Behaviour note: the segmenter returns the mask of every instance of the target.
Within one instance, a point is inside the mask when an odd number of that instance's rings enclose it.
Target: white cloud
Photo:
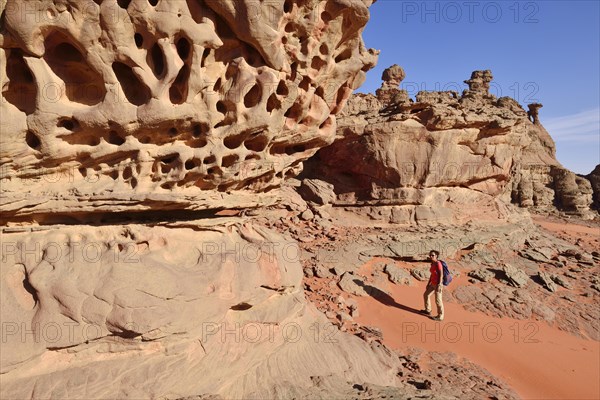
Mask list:
[[[575,114],[559,117],[549,118],[541,122],[556,142],[574,142],[591,143],[600,141],[600,107]]]

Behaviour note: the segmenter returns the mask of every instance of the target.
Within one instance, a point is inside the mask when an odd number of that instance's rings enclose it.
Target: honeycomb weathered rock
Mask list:
[[[326,0],[316,1],[264,0],[60,0],[10,0],[0,3],[4,22],[0,42],[0,75],[2,79],[2,111],[1,166],[4,218],[49,212],[83,211],[85,202],[95,211],[113,211],[113,207],[144,209],[176,203],[173,208],[213,208],[253,204],[249,196],[227,195],[243,188],[257,193],[275,187],[287,176],[300,172],[301,162],[334,140],[337,114],[353,90],[363,82],[366,71],[375,64],[377,53],[364,47],[361,32],[369,17],[370,0]]]

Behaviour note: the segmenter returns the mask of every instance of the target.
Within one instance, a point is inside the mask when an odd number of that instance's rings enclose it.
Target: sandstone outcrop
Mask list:
[[[394,97],[395,86],[404,78],[404,71],[395,65],[384,72],[384,83],[375,96],[360,94],[352,96],[339,121],[338,138],[332,145],[320,150],[314,158],[305,163],[304,178],[318,177],[334,185],[337,206],[352,205],[364,206],[356,212],[366,213],[375,219],[397,223],[451,223],[480,218],[506,218],[510,204],[547,211],[558,210],[589,218],[592,190],[589,181],[562,167],[556,159],[554,142],[539,120],[538,111],[542,104],[532,104],[528,113],[514,99],[507,97],[498,98],[489,92],[492,75],[490,71],[475,71],[466,83],[469,87],[460,95],[456,92],[418,92],[415,101]]]
[[[0,76],[2,83],[1,167],[3,219],[42,219],[44,215],[62,212],[76,214],[110,212],[115,210],[216,209],[226,207],[254,207],[267,201],[250,196],[278,186],[285,178],[301,172],[302,161],[335,139],[336,117],[353,90],[363,82],[366,71],[375,64],[378,53],[363,46],[361,32],[369,17],[370,0],[326,0],[314,2],[272,1],[265,7],[252,0],[94,1],[7,0],[2,2],[3,29],[0,41]]]
[[[63,398],[176,398],[206,393],[227,398],[266,398],[303,396],[314,391],[313,376],[328,376],[333,381],[368,382],[384,386],[399,386],[394,370],[400,367],[394,357],[381,348],[370,347],[358,337],[332,332],[325,317],[306,301],[301,283],[302,271],[295,242],[261,227],[233,221],[213,221],[150,227],[142,225],[64,228],[3,232],[2,299],[1,315],[5,339],[1,352],[2,398],[27,398],[35,391],[36,396]]]
[[[370,0],[326,0],[314,2],[231,0],[9,0],[0,2],[0,81],[2,86],[0,152],[2,262],[0,271],[3,337],[0,367],[2,398],[256,398],[332,396],[336,386],[352,393],[352,385],[370,383],[398,393],[404,384],[397,379],[399,361],[386,347],[345,334],[330,341],[329,320],[304,298],[298,242],[240,217],[229,218],[215,214],[219,210],[266,207],[285,198],[287,206],[310,216],[305,203],[293,191],[271,190],[302,170],[302,161],[333,141],[336,134],[336,116],[376,61],[377,52],[365,48],[360,34],[369,17]]]
[[[597,165],[595,169],[588,175],[585,177],[590,181],[593,192],[593,201],[594,207],[598,210],[600,210],[600,165]]]

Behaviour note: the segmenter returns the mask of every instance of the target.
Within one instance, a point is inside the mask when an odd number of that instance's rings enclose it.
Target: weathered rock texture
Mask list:
[[[593,191],[593,204],[596,209],[600,210],[600,165],[597,165],[595,169],[586,177],[590,181]]]
[[[1,354],[2,398],[174,398],[202,394],[217,394],[227,398],[292,398],[314,391],[313,377],[326,376],[334,382],[368,382],[385,386],[397,386],[398,359],[381,347],[370,346],[357,337],[340,333],[305,299],[301,283],[302,275],[296,243],[267,229],[234,221],[215,223],[147,227],[142,225],[67,228],[3,233],[1,312],[4,340]]]
[[[384,83],[375,96],[359,94],[353,96],[339,121],[338,138],[334,144],[323,149],[309,163],[305,173],[306,178],[317,177],[332,185],[337,198],[331,204],[373,207],[368,213],[374,218],[400,223],[423,222],[453,222],[483,218],[504,218],[509,212],[506,208],[510,203],[547,210],[556,209],[589,217],[592,191],[589,181],[563,168],[556,159],[554,142],[539,121],[537,111],[541,105],[533,104],[528,114],[514,99],[507,97],[497,98],[489,92],[492,75],[490,71],[475,71],[466,83],[469,88],[460,95],[455,92],[418,92],[415,102],[395,87],[405,76],[400,67],[394,66],[384,72]]]
[[[178,208],[199,209],[257,205],[255,199],[235,191],[262,192],[278,185],[285,177],[299,173],[302,161],[334,140],[336,128],[336,116],[354,89],[364,81],[365,72],[376,63],[377,53],[364,47],[360,34],[369,17],[370,0],[328,0],[305,2],[273,0],[265,4],[252,0],[119,0],[91,1],[10,0],[1,2],[0,73],[2,84],[1,166],[3,218],[67,211],[76,212]]]

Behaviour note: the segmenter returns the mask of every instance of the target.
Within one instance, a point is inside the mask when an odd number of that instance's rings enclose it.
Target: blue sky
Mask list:
[[[492,92],[499,96],[511,96],[524,105],[537,101],[545,105],[540,111],[540,119],[556,142],[558,159],[566,167],[578,173],[588,174],[600,161],[600,1],[418,1],[380,0],[371,7],[371,19],[363,34],[367,47],[381,50],[378,66],[367,74],[367,81],[358,91],[373,92],[381,85],[381,71],[394,63],[405,68],[407,76],[402,85],[413,96],[420,90],[461,90],[473,70],[490,69],[494,76]]]

